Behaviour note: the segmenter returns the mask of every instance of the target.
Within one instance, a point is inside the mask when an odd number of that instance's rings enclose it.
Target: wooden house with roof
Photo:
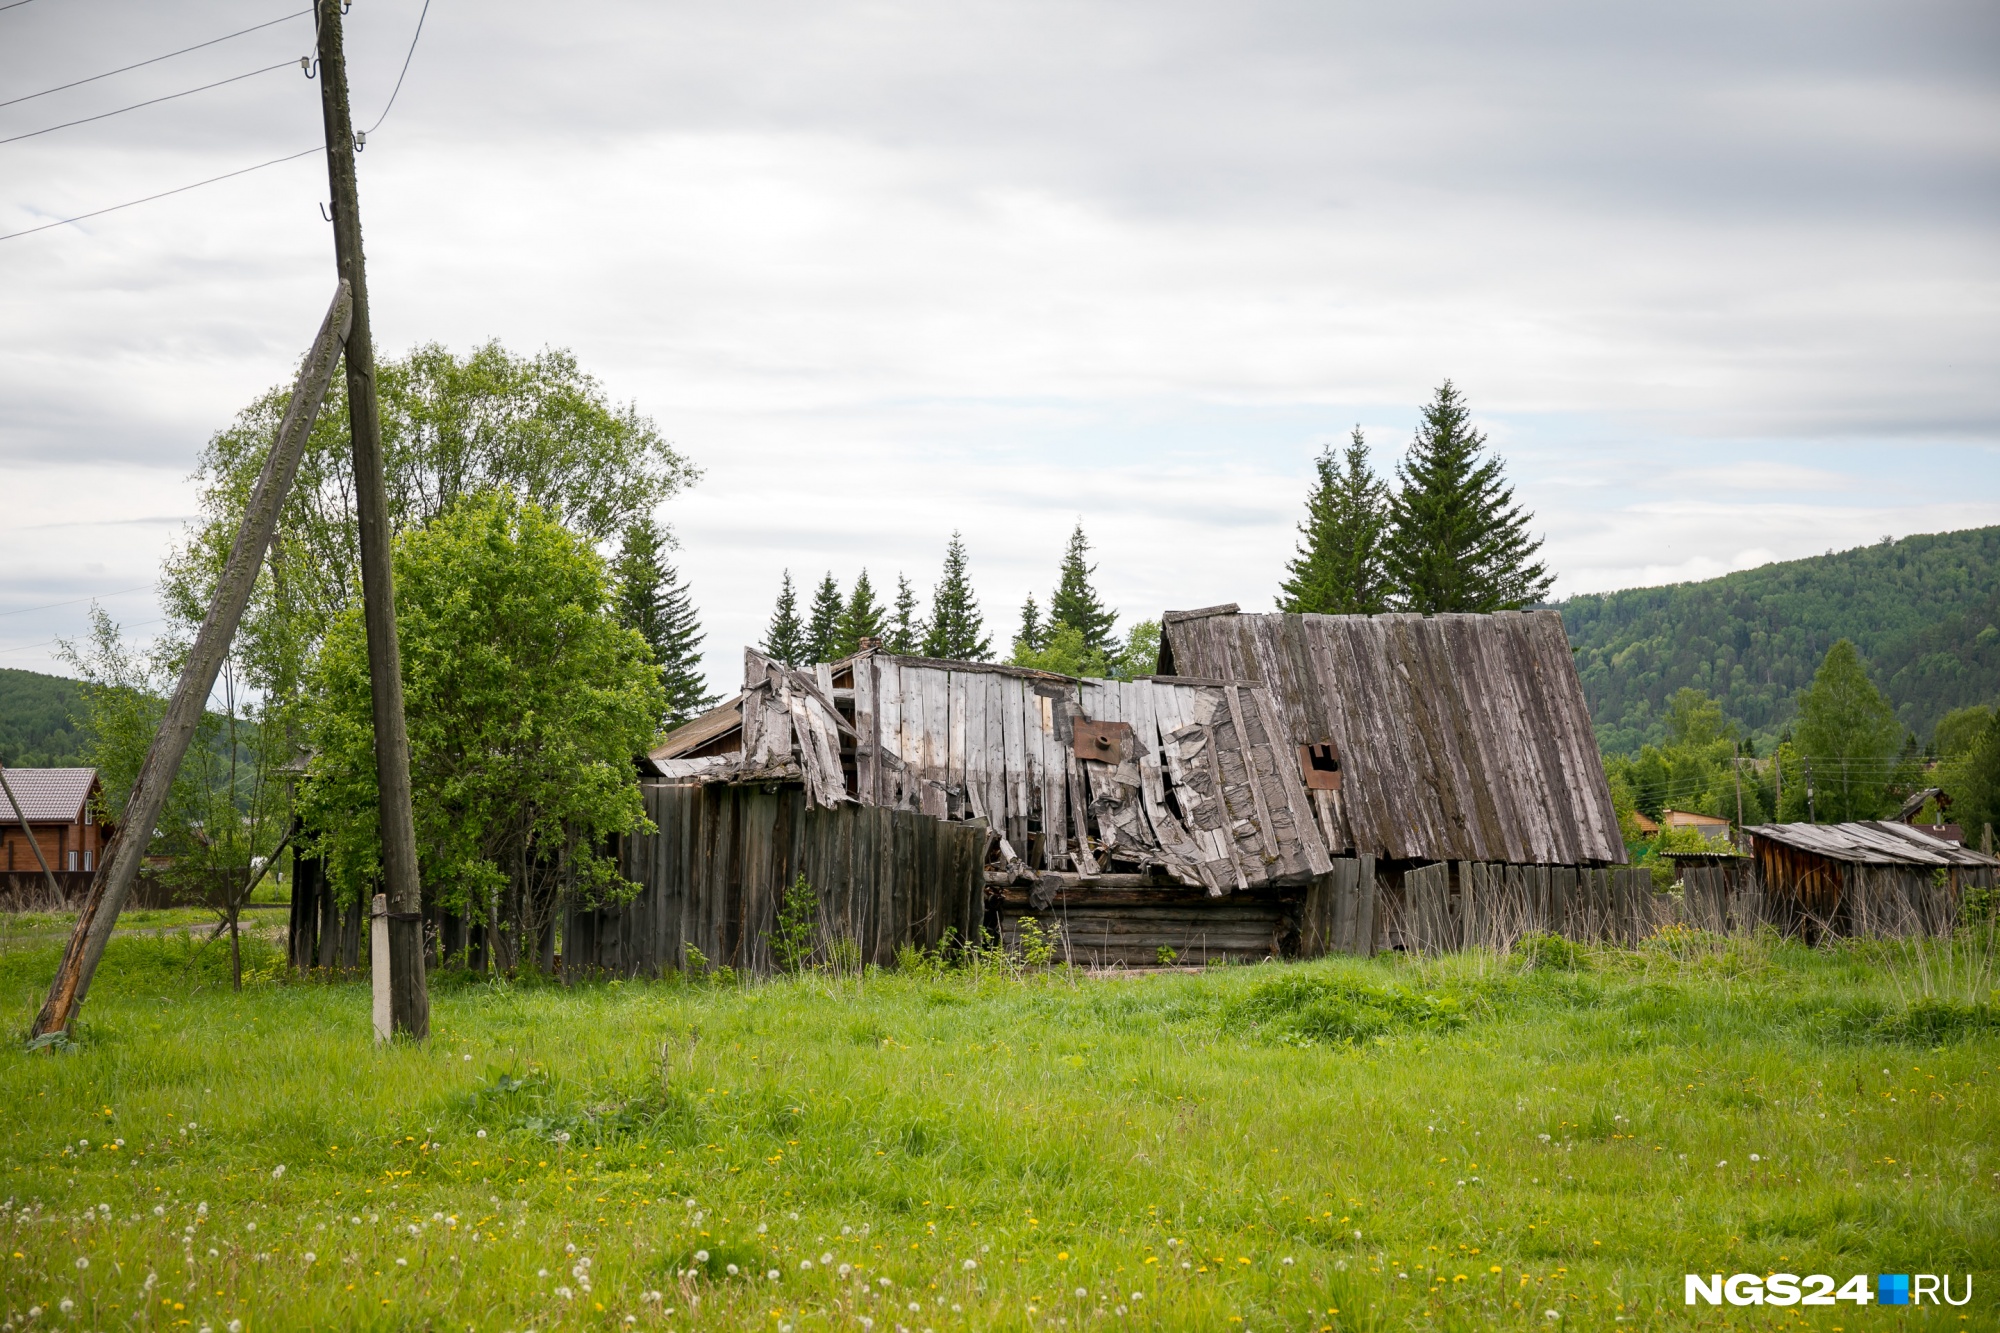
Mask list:
[[[8,901],[39,902],[48,896],[41,866],[45,863],[67,898],[83,890],[109,839],[110,829],[98,820],[97,803],[103,787],[95,768],[9,768],[5,769],[6,787],[13,800],[0,793],[0,892]]]
[[[1062,925],[1067,956],[1078,963],[1133,965],[1496,942],[1540,926],[1635,935],[1644,911],[1623,845],[1560,621],[1552,614],[1430,617],[1243,616],[1224,607],[1167,615],[1159,675],[1128,681],[1080,679],[1005,666],[867,652],[798,670],[748,652],[742,691],[669,735],[643,764],[649,811],[661,835],[629,842],[624,859],[648,906],[590,913],[576,923],[577,960],[615,970],[679,965],[682,933],[707,957],[757,969],[779,893],[800,872],[822,890],[825,933],[857,939],[866,957],[887,962],[899,945],[991,932],[1010,941],[1026,915]],[[908,855],[951,867],[943,878],[878,845],[888,832],[839,831],[862,810],[906,821]],[[697,926],[631,926],[634,911],[682,915]]]

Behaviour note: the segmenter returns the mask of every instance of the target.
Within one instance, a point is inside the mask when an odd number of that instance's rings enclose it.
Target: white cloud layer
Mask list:
[[[1638,11],[1590,5],[1061,4],[459,5],[434,4],[399,103],[360,161],[377,335],[386,354],[420,341],[564,346],[708,470],[702,486],[670,506],[721,686],[766,617],[781,570],[931,582],[949,532],[963,530],[991,628],[1004,640],[1024,594],[1045,594],[1070,524],[1087,522],[1107,598],[1130,618],[1225,600],[1267,606],[1281,572],[1313,452],[1360,422],[1390,467],[1425,396],[1447,374],[1466,391],[1542,530],[1564,593],[1696,577],[1895,535],[2000,521],[2000,253],[1993,244],[2000,115],[1995,13],[1975,4],[1685,5]],[[50,638],[80,629],[87,595],[138,627],[159,615],[143,586],[195,497],[186,479],[203,440],[298,357],[333,283],[322,163],[313,157],[0,246],[0,466],[11,496],[0,544],[0,665],[47,667]],[[293,69],[0,148],[0,234],[232,170],[316,143],[318,88]],[[74,1],[0,13],[0,101],[284,14],[285,3]],[[0,139],[297,56],[311,38],[303,18],[118,78],[0,109]],[[357,109],[365,124],[387,99],[421,0],[361,0],[348,19]]]

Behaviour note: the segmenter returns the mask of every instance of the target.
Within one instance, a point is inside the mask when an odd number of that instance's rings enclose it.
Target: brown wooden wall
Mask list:
[[[950,929],[960,939],[977,938],[983,906],[983,863],[988,835],[984,822],[946,823],[912,811],[853,805],[809,809],[800,786],[647,784],[641,788],[656,834],[621,840],[621,873],[643,887],[637,898],[616,907],[572,910],[563,921],[563,970],[649,976],[686,966],[689,943],[715,965],[761,975],[775,970],[769,941],[783,889],[802,873],[819,894],[819,953],[823,961],[833,940],[852,939],[863,962],[888,966],[903,943],[934,947]]]

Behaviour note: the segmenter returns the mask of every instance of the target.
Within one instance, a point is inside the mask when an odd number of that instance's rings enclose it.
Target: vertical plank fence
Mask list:
[[[770,939],[784,891],[802,874],[816,892],[819,916],[816,947],[821,962],[837,941],[852,941],[860,962],[888,966],[902,945],[936,946],[950,930],[960,939],[976,937],[983,908],[986,826],[981,822],[950,824],[910,811],[855,805],[808,809],[800,786],[648,784],[642,790],[656,834],[622,840],[621,873],[642,887],[636,897],[619,905],[569,910],[563,922],[563,968],[566,974],[657,975],[688,966],[690,945],[712,964],[756,975],[775,971]]]

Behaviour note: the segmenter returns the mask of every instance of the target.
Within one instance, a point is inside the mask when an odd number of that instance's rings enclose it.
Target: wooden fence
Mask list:
[[[565,973],[597,971],[647,976],[687,966],[690,944],[714,965],[762,975],[775,970],[770,939],[784,890],[802,874],[818,895],[817,962],[851,940],[859,962],[889,965],[902,945],[936,946],[950,930],[960,939],[977,938],[983,906],[983,863],[988,837],[984,822],[946,823],[912,811],[853,805],[809,809],[799,785],[644,785],[645,808],[658,833],[621,841],[621,871],[642,888],[636,898],[615,907],[573,908],[562,921],[562,962]]]
[[[1465,948],[1508,949],[1529,932],[1546,931],[1578,942],[1635,944],[1673,918],[1671,900],[1655,893],[1648,870],[1625,867],[1589,868],[1438,861],[1407,870],[1389,922],[1390,942],[1412,952],[1441,953]]]

